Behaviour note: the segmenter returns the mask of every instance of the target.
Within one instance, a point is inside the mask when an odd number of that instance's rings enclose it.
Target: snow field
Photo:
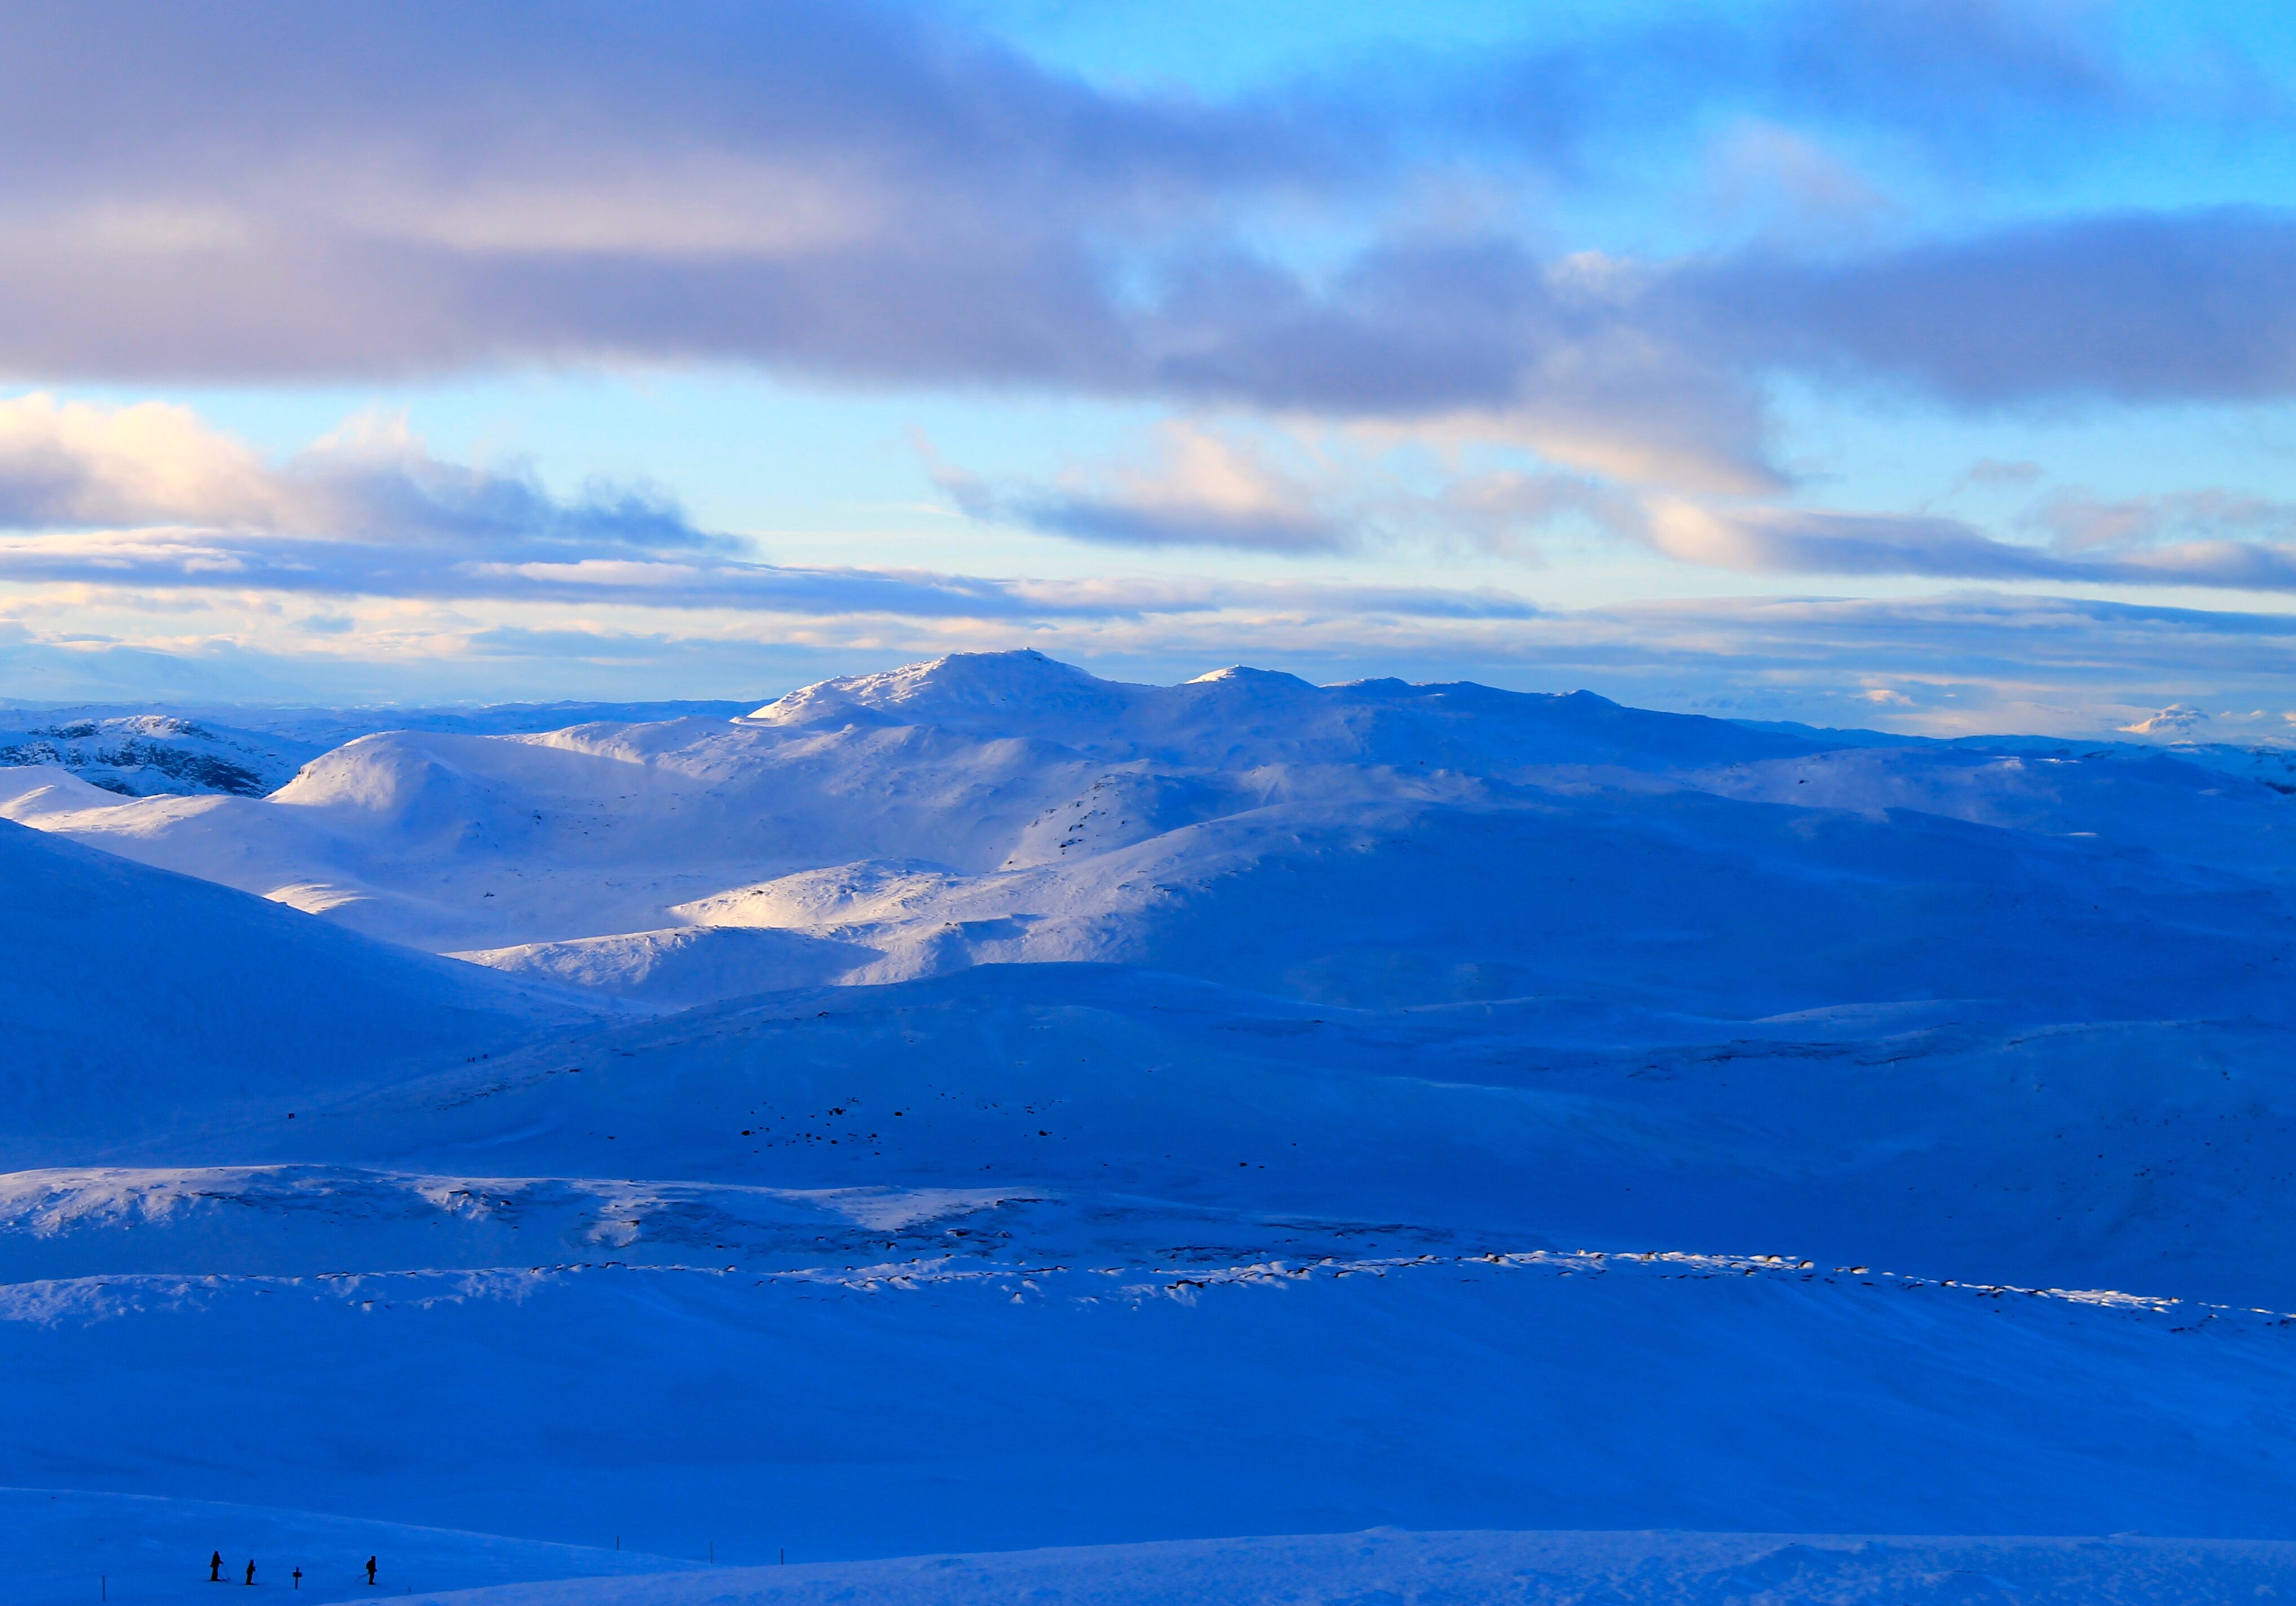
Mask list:
[[[1345,1531],[1374,1525],[1746,1529],[1756,1514],[1804,1532],[2270,1533],[2296,1494],[2279,1442],[2296,1412],[2295,1331],[2272,1318],[2125,1306],[1703,1261],[1442,1260],[1374,1266],[1175,1268],[882,1265],[779,1274],[619,1265],[310,1277],[127,1276],[15,1285],[0,1322],[0,1445],[29,1479],[250,1502],[291,1488],[305,1505],[403,1522],[596,1544],[608,1538],[670,1555],[853,1557],[1138,1540],[1175,1533]]]

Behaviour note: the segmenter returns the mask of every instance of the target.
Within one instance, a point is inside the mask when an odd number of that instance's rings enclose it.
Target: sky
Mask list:
[[[2296,742],[2296,12],[2258,5],[1977,0],[1589,4],[946,0],[941,4],[251,4],[222,12],[150,0],[0,4],[0,699],[283,703],[743,697],[956,650],[1029,647],[1121,677],[1169,681],[1242,661],[1329,681],[1385,675],[1598,692],[1652,707],[1908,731]]]

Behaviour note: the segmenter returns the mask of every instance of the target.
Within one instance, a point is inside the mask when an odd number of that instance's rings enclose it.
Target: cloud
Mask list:
[[[530,475],[438,460],[397,421],[356,420],[275,468],[183,408],[153,403],[110,409],[35,394],[0,400],[0,577],[28,582],[80,582],[129,588],[229,588],[300,594],[627,602],[675,608],[783,607],[795,611],[885,610],[939,615],[1026,610],[1005,586],[956,578],[783,568],[744,561],[736,541],[697,529],[669,496],[649,488],[594,484],[571,501],[554,496]]]
[[[394,421],[360,420],[275,467],[182,408],[150,404],[110,409],[37,395],[0,399],[0,581],[100,587],[149,609],[161,594],[204,591],[778,614],[820,619],[865,616],[1000,621],[1130,618],[1209,612],[1240,605],[1424,617],[1528,617],[1536,610],[1521,599],[1496,593],[1370,586],[1247,586],[1168,580],[1078,581],[978,577],[906,569],[789,566],[754,560],[734,540],[696,529],[664,494],[596,485],[571,502],[554,497],[530,476],[439,461]],[[1156,473],[1141,467],[1095,517],[1140,519],[1142,540],[1266,538],[1298,489],[1237,446],[1203,430],[1175,424],[1160,438],[1168,458]],[[935,474],[984,512],[989,493],[934,457]]]
[[[1646,530],[1651,545],[1669,557],[1700,565],[1758,572],[1848,575],[1917,575],[1984,579],[2065,578],[2064,563],[2048,553],[1995,539],[1956,520],[1935,517],[1811,512],[1784,509],[1718,509],[1680,500],[1660,499],[1651,505]]]
[[[1095,471],[1072,471],[1056,483],[996,486],[942,459],[922,434],[913,437],[933,482],[966,516],[1091,542],[1145,547],[1198,546],[1300,555],[1344,552],[1417,537],[1455,546],[1462,537],[1488,551],[1523,559],[1536,557],[1535,537],[1573,515],[1604,529],[1639,527],[1631,502],[1580,475],[1502,469],[1458,471],[1455,461],[1434,490],[1412,481],[1390,459],[1399,449],[1429,447],[1456,461],[1460,438],[1475,439],[1473,427],[1454,425],[1460,432],[1374,430],[1314,432],[1171,420],[1159,423],[1131,458]]]
[[[1316,496],[1300,479],[1276,463],[1264,443],[1193,422],[1174,420],[1155,426],[1144,455],[1097,478],[1072,474],[1064,485],[996,492],[973,475],[942,463],[921,439],[934,482],[967,514],[1088,541],[1137,546],[1210,546],[1293,553],[1330,553],[1355,544],[1349,520],[1317,507]]]
[[[1218,99],[1100,88],[1042,66],[946,8],[798,1],[631,8],[598,0],[283,11],[235,31],[162,0],[94,0],[14,13],[1,61],[0,371],[60,380],[283,381],[432,375],[508,364],[741,362],[846,384],[988,384],[1357,419],[1496,418],[1558,465],[1700,492],[1776,489],[1760,395],[1774,371],[1885,373],[1965,402],[2092,391],[2140,399],[2286,393],[2285,275],[2290,225],[2276,213],[2076,221],[1843,259],[1757,254],[1629,262],[1571,251],[1514,219],[1452,228],[1409,220],[1398,198],[1459,173],[1516,197],[1569,182],[1600,190],[1674,141],[1691,161],[1718,120],[1739,129],[1725,173],[1815,211],[1872,209],[1833,134],[1860,127],[1950,152],[2046,143],[2029,122],[2150,115],[2163,102],[2115,52],[2108,19],[2087,6],[1991,0],[1808,0],[1592,26],[1571,45],[1448,56],[1406,53]],[[1185,528],[1087,499],[1046,516],[1128,541]],[[1317,538],[1308,526],[1244,520],[1231,534],[1277,544]],[[2217,117],[2231,99],[2187,83],[2178,105]]]
[[[497,470],[440,461],[394,420],[363,418],[275,466],[184,409],[153,403],[107,409],[35,394],[0,400],[0,579],[152,593],[202,590],[854,617],[1030,620],[1197,613],[1238,605],[1297,606],[1307,591],[1144,582],[1081,584],[896,569],[790,566],[758,561],[731,538],[697,529],[664,492],[594,483],[571,500],[554,496],[522,466]],[[1131,460],[1052,486],[993,487],[920,446],[934,479],[967,514],[1100,543],[1316,553],[1412,537],[1468,541],[1513,557],[1535,557],[1538,535],[1570,518],[1640,542],[1678,561],[1756,573],[1882,576],[2296,592],[2296,506],[2209,489],[2112,501],[2064,492],[2030,514],[2048,545],[2004,540],[1958,519],[1749,505],[1658,495],[1636,500],[1581,476],[1510,470],[1450,471],[1433,491],[1406,482],[1378,454],[1411,437],[1373,431],[1359,441],[1172,420]],[[1332,586],[1329,607],[1423,617],[1500,617],[1528,607],[1517,598]]]
[[[2117,499],[2100,499],[2080,492],[2066,492],[2046,501],[2028,517],[2034,526],[2050,532],[2060,548],[2079,552],[2157,547],[2178,537],[2210,541],[2276,537],[2296,540],[2296,506],[2255,496],[2212,488]]]
[[[255,533],[158,529],[0,538],[0,578],[23,584],[80,584],[145,594],[190,588],[316,595],[556,603],[578,606],[767,611],[816,616],[879,613],[910,617],[1011,619],[1055,616],[1073,610],[1055,599],[1033,597],[1016,582],[913,571],[791,567],[709,555],[684,559],[562,550],[544,556],[484,557],[432,544],[275,537]]]
[[[131,529],[176,530],[172,542],[233,545],[252,536],[270,541],[388,543],[391,547],[446,546],[500,561],[609,550],[629,553],[727,551],[734,544],[695,529],[668,495],[646,487],[594,483],[572,501],[554,497],[527,471],[449,463],[433,457],[399,420],[360,418],[275,468],[185,408],[155,402],[109,408],[35,393],[0,399],[0,530],[42,532]]]
[[[1011,624],[1208,615],[1239,607],[1301,610],[1326,617],[1384,616],[1424,619],[1523,619],[1540,611],[1530,601],[1506,592],[1439,587],[1139,580],[1063,581],[886,569],[808,567],[715,557],[672,561],[648,557],[598,556],[509,562],[475,560],[419,546],[223,536],[211,532],[152,529],[42,537],[0,537],[0,582],[95,588],[114,604],[148,612],[171,593],[216,591],[245,599],[260,594],[729,614],[767,614],[808,619],[879,618]]]
[[[1895,209],[1886,195],[1848,161],[1806,134],[1762,119],[1746,119],[1717,140],[1707,156],[1706,187],[1719,214],[1726,218],[1754,218],[1772,239],[1823,239],[1873,225]]]
[[[1917,576],[1999,581],[2043,580],[2087,585],[2177,586],[2271,592],[2296,591],[2296,543],[2207,538],[2141,547],[2133,540],[2173,527],[2161,513],[2161,507],[2209,508],[2228,501],[2214,492],[2118,504],[2055,505],[2051,512],[2071,535],[2050,548],[2002,540],[1951,518],[1762,508],[1720,508],[1678,499],[1653,498],[1640,533],[1655,549],[1681,561],[1746,571],[1816,575]],[[2283,529],[2296,524],[2282,510],[2255,522]],[[2230,506],[2272,510],[2276,504],[2233,501]]]
[[[2111,500],[2062,491],[2029,508],[2020,521],[2047,541],[2007,540],[1961,518],[1937,514],[1838,511],[1626,491],[1588,477],[1551,471],[1463,467],[1460,447],[1505,441],[1505,430],[1454,420],[1430,430],[1382,426],[1312,435],[1168,420],[1132,460],[1096,472],[1072,471],[1056,485],[996,486],[941,459],[921,436],[915,438],[934,483],[968,516],[1088,541],[1148,547],[1209,546],[1306,555],[1418,540],[1440,545],[1465,540],[1496,554],[1536,561],[1540,536],[1568,521],[1646,546],[1676,561],[1744,572],[2296,592],[2296,506],[2256,496],[2210,488]],[[1982,459],[1962,481],[1999,489],[2033,482],[2037,466]],[[1389,459],[1400,447],[1430,448],[1445,461],[1434,490]]]
[[[17,529],[79,528],[162,521],[273,524],[285,513],[280,483],[247,447],[208,428],[189,409],[152,401],[112,410],[36,394],[0,400],[0,526]]]
[[[0,262],[15,291],[0,311],[0,365],[62,376],[285,378],[439,372],[505,360],[740,357],[846,376],[1111,381],[1133,364],[1093,241],[1131,242],[1272,185],[1344,186],[1367,159],[1346,127],[1274,106],[1218,107],[1180,98],[1106,95],[1051,73],[926,8],[788,0],[769,9],[719,2],[637,10],[592,0],[470,8],[426,0],[365,11],[274,14],[258,29],[224,31],[156,0],[98,3],[16,15],[0,74],[0,135],[23,155],[0,181]]]
[[[1709,360],[1749,367],[1869,375],[1906,382],[1960,406],[1992,406],[2058,397],[2090,397],[2128,403],[2255,400],[2296,394],[2296,306],[2286,289],[2296,278],[2296,214],[2259,207],[2071,218],[2005,226],[1983,234],[1828,260],[1796,260],[1768,253],[1680,267],[1669,277],[1652,315]]]
[[[1966,407],[2086,395],[2128,403],[2255,400],[2296,393],[2295,218],[2254,209],[2016,225],[1969,240],[1806,260],[1765,250],[1732,258],[1638,263],[1584,253],[1545,258],[1509,237],[1390,238],[1317,274],[1232,251],[1178,253],[1152,266],[1143,295],[1125,297],[1080,241],[929,250],[910,230],[852,252],[826,247],[799,260],[568,250],[478,251],[392,245],[390,270],[340,280],[367,244],[302,266],[292,241],[189,258],[135,251],[99,265],[53,240],[0,246],[12,295],[0,305],[0,365],[58,373],[172,373],[209,378],[316,376],[579,357],[744,360],[826,376],[906,384],[995,381],[1338,419],[1483,419],[1558,464],[1635,483],[1735,493],[1776,489],[1761,383],[1774,373],[1899,381]]]

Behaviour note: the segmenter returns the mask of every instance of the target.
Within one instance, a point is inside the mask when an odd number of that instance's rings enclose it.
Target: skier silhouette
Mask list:
[[[246,1564],[244,1584],[251,1587],[255,1579],[256,1565],[251,1558]]]
[[[211,1554],[210,1566],[210,1581],[220,1581],[220,1569],[222,1563],[219,1550]]]
[[[373,1586],[376,1581],[377,1563],[376,1558],[372,1555],[365,1561],[366,1580],[368,1586]]]

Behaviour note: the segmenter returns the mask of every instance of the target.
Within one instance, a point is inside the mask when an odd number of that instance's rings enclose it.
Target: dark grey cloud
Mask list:
[[[2264,399],[2296,391],[2296,213],[2247,208],[2078,218],[2004,228],[1984,235],[1818,263],[1762,256],[1681,266],[1652,298],[1647,314],[1687,346],[1734,369],[1787,368],[1900,379],[1955,402],[1988,406],[2082,394],[2130,402]]]
[[[800,0],[634,7],[594,1],[324,7],[258,4],[223,18],[150,0],[97,0],[87,6],[11,5],[0,66],[0,138],[19,155],[0,178],[0,258],[12,291],[0,315],[0,364],[43,374],[269,378],[432,372],[510,359],[734,356],[849,376],[1111,383],[1133,362],[1095,240],[1122,241],[1268,184],[1341,184],[1361,160],[1344,121],[1295,118],[1286,106],[1228,108],[1093,93],[914,8]]]
[[[1703,138],[1717,109],[1832,119],[1952,144],[2014,119],[2156,115],[2160,98],[2113,53],[2106,25],[2083,8],[1998,0],[1808,0],[1592,29],[1580,44],[1469,62],[1406,54],[1224,101],[1102,90],[1059,75],[925,5],[711,1],[655,8],[586,0],[312,7],[267,0],[221,13],[155,0],[1,4],[0,372],[45,379],[201,381],[422,375],[514,363],[735,360],[846,383],[992,383],[1379,419],[1501,412],[1566,461],[1685,485],[1772,485],[1759,385],[1775,368],[1898,374],[1962,402],[2094,391],[2132,399],[2281,395],[2289,388],[2289,221],[2276,213],[2092,220],[1827,261],[1761,257],[1603,266],[1509,229],[1397,232],[1311,270],[1248,246],[1279,207],[1345,227],[1429,163],[1506,181],[1519,160],[1584,170],[1603,141]],[[1126,529],[1115,511],[1081,504],[1045,513],[1079,530]]]

